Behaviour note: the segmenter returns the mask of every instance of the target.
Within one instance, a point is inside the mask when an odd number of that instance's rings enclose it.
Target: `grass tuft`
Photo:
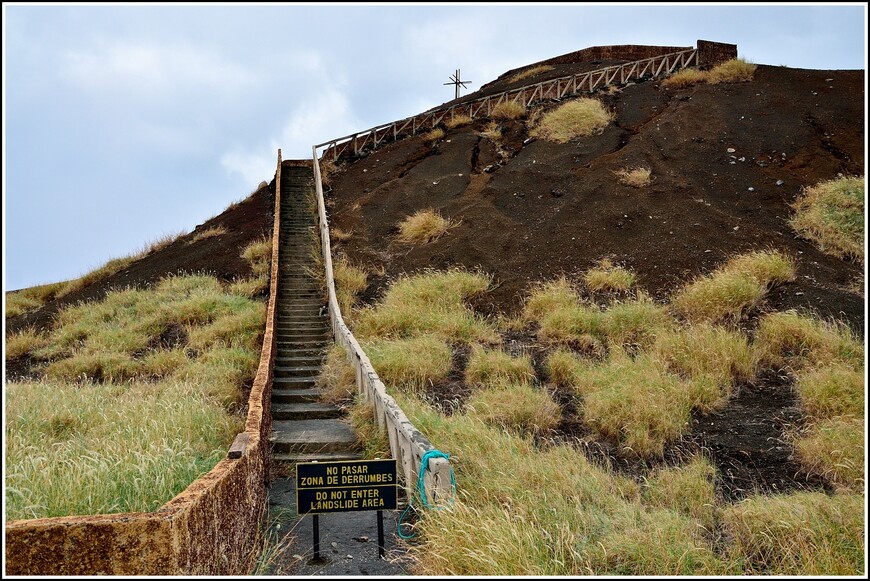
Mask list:
[[[570,101],[543,115],[538,122],[530,131],[531,136],[544,139],[558,143],[567,143],[577,138],[598,134],[608,125],[612,118],[612,114],[597,99],[585,97]]]
[[[400,279],[392,285],[381,303],[374,307],[368,307],[359,311],[354,332],[359,338],[407,338],[424,335],[434,335],[447,341],[456,342],[479,341],[497,343],[499,338],[492,326],[475,314],[465,305],[464,301],[487,290],[491,280],[485,275],[459,270],[451,270],[446,272],[430,272]]]
[[[823,321],[791,311],[767,314],[760,321],[756,332],[755,343],[765,364],[782,367],[788,367],[796,371],[813,366],[820,366],[839,361],[856,369],[862,368],[864,359],[863,345],[856,339],[846,325]]]
[[[809,473],[821,476],[837,488],[860,492],[864,490],[865,481],[864,476],[865,426],[863,418],[845,416],[821,420],[811,426],[806,434],[802,434],[794,442],[795,451],[802,465]]]
[[[322,366],[321,372],[317,379],[317,385],[322,390],[321,400],[331,404],[340,404],[350,402],[357,391],[355,368],[348,359],[347,353],[341,345],[334,345],[328,352]]]
[[[662,82],[662,86],[666,87],[683,88],[707,82],[709,76],[707,72],[694,69],[687,68],[680,70],[666,78]]]
[[[452,129],[472,123],[471,116],[459,114],[461,115],[456,115],[445,121],[445,125],[448,129]]]
[[[743,563],[745,574],[786,575],[857,575],[864,569],[864,496],[856,494],[841,494],[830,496],[817,492],[799,492],[790,494],[755,496],[723,509],[722,520],[726,533],[733,541],[731,549],[734,559]]]
[[[539,65],[524,70],[514,75],[510,78],[508,82],[512,83],[532,77],[537,75],[541,73],[550,71],[554,69],[554,67],[549,65]]]
[[[558,425],[561,418],[561,408],[546,391],[532,387],[525,379],[517,383],[509,381],[501,381],[475,392],[466,403],[467,414],[488,424],[515,431],[522,435],[536,435],[548,432]]]
[[[587,288],[594,292],[623,292],[628,290],[635,282],[635,275],[631,272],[624,268],[613,264],[609,259],[605,259],[600,262],[598,266],[587,271],[584,276],[584,281]]]
[[[567,278],[563,276],[555,280],[537,284],[532,287],[524,307],[524,317],[529,320],[539,320],[550,312],[573,307],[580,302],[579,295]]]
[[[223,235],[227,233],[227,229],[223,226],[214,226],[195,233],[191,239],[190,238],[189,244],[193,244],[198,242],[202,240]]]
[[[490,116],[495,119],[510,120],[518,119],[526,114],[526,107],[520,103],[513,101],[504,101],[495,106],[492,110]]]
[[[444,218],[433,209],[427,209],[419,211],[408,217],[399,224],[399,240],[406,243],[421,244],[432,242],[442,235],[455,224],[449,220]]]
[[[465,374],[465,379],[467,383],[480,386],[484,386],[506,382],[517,385],[531,383],[534,379],[534,371],[532,367],[531,360],[529,356],[513,357],[502,350],[489,350],[476,347],[469,358]]]
[[[349,418],[357,437],[357,443],[362,449],[364,459],[388,458],[392,456],[389,439],[386,431],[379,428],[376,422],[374,406],[367,402],[360,400],[358,396],[349,410]]]
[[[713,532],[716,522],[716,494],[715,485],[716,469],[705,456],[696,456],[682,466],[658,469],[652,474],[642,492],[645,503],[654,507],[674,510],[697,521],[708,532]]]
[[[823,251],[842,258],[852,258],[864,261],[864,197],[865,193],[864,176],[835,179],[820,183],[805,190],[800,198],[794,204],[795,215],[790,221],[791,226],[802,236],[815,242]]]
[[[423,137],[424,141],[432,143],[444,137],[445,133],[443,129],[437,127],[426,133]]]
[[[272,249],[272,240],[270,236],[265,236],[248,244],[243,250],[241,256],[249,263],[254,274],[259,275],[268,275],[271,269]]]
[[[357,295],[366,289],[368,285],[367,281],[368,275],[364,270],[351,264],[347,258],[343,256],[339,256],[333,262],[334,279],[336,286],[336,295],[342,315],[350,318]]]
[[[31,328],[29,328],[10,335],[6,337],[5,359],[12,359],[24,356],[29,355],[38,349],[47,345],[48,339],[45,335]]]
[[[732,59],[716,66],[708,72],[707,79],[708,83],[713,84],[743,82],[751,81],[757,66],[742,59]]]
[[[497,122],[491,121],[486,124],[480,133],[480,136],[484,138],[492,141],[498,145],[500,142],[503,136],[501,129]]]
[[[331,232],[331,238],[336,241],[340,242],[349,240],[353,235],[353,230],[346,231],[339,228],[333,228]]]
[[[654,341],[656,336],[665,332],[671,328],[673,324],[671,317],[666,308],[655,303],[644,294],[639,293],[637,298],[631,300],[619,301],[612,303],[607,310],[599,314],[599,321],[598,330],[608,342],[614,345],[636,345],[643,348],[647,347]]]
[[[791,259],[775,251],[758,251],[733,258],[709,275],[698,278],[676,293],[672,300],[674,307],[693,322],[707,321],[712,322],[742,319],[760,303],[770,288],[788,280],[793,280],[795,273],[795,266]]]
[[[652,181],[651,172],[650,168],[638,166],[638,167],[620,169],[614,172],[621,184],[636,188],[640,188],[648,186]]]
[[[388,385],[413,391],[421,391],[424,387],[446,379],[452,365],[452,349],[443,341],[431,336],[425,336],[410,339],[365,341],[364,349],[382,381]]]

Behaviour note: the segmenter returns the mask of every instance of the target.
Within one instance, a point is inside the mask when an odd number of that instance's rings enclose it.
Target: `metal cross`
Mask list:
[[[466,83],[470,83],[473,81],[464,81],[460,80],[460,69],[456,69],[455,74],[450,77],[451,81],[452,82],[444,83],[444,85],[455,85],[455,98],[458,99],[460,95],[460,87],[467,89]]]

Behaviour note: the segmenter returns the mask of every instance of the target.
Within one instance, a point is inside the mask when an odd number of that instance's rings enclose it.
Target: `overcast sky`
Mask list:
[[[111,258],[132,253],[163,233],[189,230],[250,193],[261,180],[272,180],[278,146],[286,159],[310,156],[312,144],[417,113],[453,98],[453,88],[442,85],[457,67],[475,88],[512,68],[594,45],[621,44],[694,45],[698,38],[737,44],[740,55],[756,63],[818,69],[866,69],[866,11],[864,5],[739,6],[506,5],[312,6],[290,5],[239,6],[31,6],[3,4],[3,149],[4,291],[76,277]]]

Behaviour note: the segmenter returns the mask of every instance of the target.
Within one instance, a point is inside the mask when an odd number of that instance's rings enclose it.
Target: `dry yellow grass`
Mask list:
[[[864,195],[865,191],[864,176],[835,179],[820,183],[805,190],[802,195],[793,205],[795,214],[789,223],[800,235],[814,241],[825,252],[844,258],[864,260]]]
[[[452,361],[452,349],[443,340],[430,336],[423,336],[410,339],[390,340],[373,340],[364,342],[364,348],[372,364],[385,384],[396,387],[413,390],[421,390],[426,386],[445,379],[449,373]]]
[[[550,71],[554,69],[554,67],[549,65],[539,65],[524,70],[512,76],[509,80],[510,83],[516,82],[522,80],[535,76],[541,73]]]
[[[366,271],[354,265],[344,256],[339,256],[333,262],[334,279],[336,287],[336,297],[343,316],[347,317],[351,316],[357,295],[366,289],[368,285],[368,275]]]
[[[349,240],[353,235],[353,230],[346,231],[342,229],[338,228],[333,228],[331,232],[331,238],[336,241],[341,242]]]
[[[511,120],[517,119],[526,114],[526,107],[520,103],[513,101],[504,101],[493,108],[491,112],[491,117],[496,119]]]
[[[438,128],[434,128],[423,136],[424,141],[429,142],[434,142],[444,137],[445,133],[444,129]]]
[[[682,69],[670,76],[666,78],[662,81],[662,86],[667,87],[682,88],[708,82],[708,76],[707,72],[694,69],[686,69]]]
[[[200,231],[195,233],[191,239],[190,238],[189,244],[193,244],[202,240],[213,237],[220,236],[227,233],[226,227],[222,226],[215,226]]]
[[[580,303],[580,297],[571,282],[563,276],[557,279],[533,285],[526,300],[523,313],[524,317],[528,320],[538,320],[550,313],[557,310],[571,308]]]
[[[327,403],[334,404],[346,404],[352,400],[357,391],[355,369],[348,359],[347,353],[341,345],[334,345],[328,352],[317,380],[317,385],[322,391],[321,400]]]
[[[596,267],[589,270],[584,274],[584,281],[587,288],[594,292],[623,292],[628,290],[635,282],[635,275],[623,267],[615,265],[610,259],[603,259]]]
[[[399,224],[399,241],[407,243],[428,243],[435,240],[444,234],[447,230],[455,225],[453,222],[443,217],[433,209],[425,209],[419,211],[408,217]]]
[[[456,115],[445,121],[445,125],[448,129],[452,129],[472,123],[471,117],[467,115]]]
[[[503,136],[500,128],[497,122],[491,120],[483,129],[480,133],[481,137],[488,139],[498,144]]]
[[[811,425],[807,432],[801,434],[794,442],[795,453],[807,472],[823,477],[836,488],[858,492],[863,491],[865,482],[865,465],[864,461],[865,441],[865,420],[861,417],[840,416],[819,421]]]
[[[697,520],[708,533],[712,533],[716,524],[716,515],[717,503],[715,485],[716,469],[706,457],[697,456],[680,466],[663,468],[653,471],[642,491],[644,501],[651,506],[674,510]]]
[[[637,167],[620,169],[614,172],[621,184],[636,188],[640,188],[648,186],[652,182],[651,169],[646,167],[639,166]]]
[[[465,377],[467,383],[474,385],[482,386],[507,382],[517,386],[534,380],[534,372],[532,367],[531,360],[528,356],[513,357],[504,351],[475,348],[472,353],[467,365]]]
[[[532,387],[526,380],[516,383],[509,381],[500,381],[490,385],[486,388],[475,391],[466,403],[466,414],[491,425],[505,428],[526,435],[542,434],[548,432],[558,424],[561,418],[561,408],[546,391]]]
[[[753,252],[734,257],[708,276],[700,277],[676,293],[672,300],[672,305],[692,322],[706,321],[715,322],[727,320],[739,320],[746,316],[766,295],[769,289],[784,282],[795,279],[795,264],[790,258],[776,251],[769,250]]]
[[[26,329],[16,333],[6,336],[5,355],[5,359],[11,359],[27,355],[44,346],[48,343],[48,339],[41,333],[33,329]]]
[[[610,122],[613,116],[598,99],[584,97],[564,103],[555,109],[542,115],[538,121],[530,130],[530,135],[558,143],[566,143],[577,138],[601,133]]]
[[[742,59],[732,59],[716,66],[708,72],[707,78],[707,82],[711,84],[743,82],[751,81],[757,66]]]
[[[765,575],[861,575],[864,561],[864,497],[859,494],[841,494],[830,496],[817,492],[798,492],[790,494],[756,495],[722,510],[722,521],[727,537],[733,540],[729,550],[733,559],[743,563],[743,570],[746,574]]]
[[[864,353],[863,344],[856,339],[848,327],[843,324],[824,321],[792,311],[767,314],[760,320],[756,333],[755,344],[764,363],[772,366],[787,367],[795,371],[839,362],[850,366],[855,369],[863,369]]]

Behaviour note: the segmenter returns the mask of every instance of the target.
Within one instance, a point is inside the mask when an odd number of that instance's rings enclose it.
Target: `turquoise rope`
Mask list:
[[[417,482],[417,487],[414,496],[419,496],[422,500],[424,507],[430,510],[440,510],[445,507],[434,507],[429,504],[426,497],[424,483],[425,471],[431,458],[444,458],[449,460],[449,455],[438,450],[434,449],[426,452],[422,457]],[[413,495],[406,508],[402,513],[397,523],[397,533],[399,537],[406,540],[414,538],[415,534],[405,535],[401,529],[402,524],[405,519],[407,514],[413,507]],[[451,478],[451,485],[453,494],[450,499],[450,506],[454,502],[456,489],[455,475],[451,466],[450,474]]]

